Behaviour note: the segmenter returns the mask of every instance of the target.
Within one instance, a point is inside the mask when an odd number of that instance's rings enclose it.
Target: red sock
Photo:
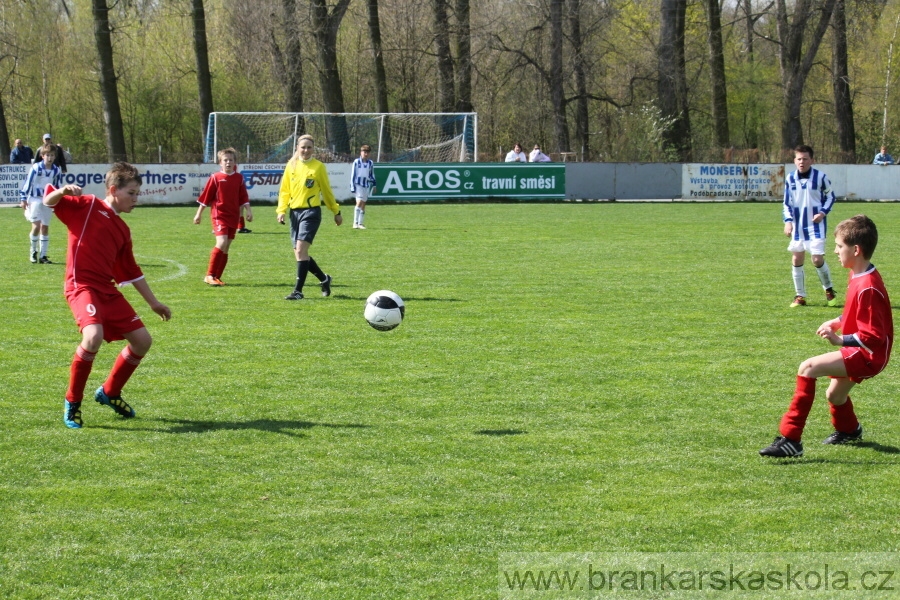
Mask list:
[[[96,353],[91,353],[79,345],[75,352],[70,368],[70,377],[69,386],[65,398],[71,403],[81,402],[83,399],[85,387],[90,373],[92,369],[93,363]]]
[[[795,441],[801,441],[802,433],[809,413],[815,398],[816,379],[797,375],[796,389],[791,403],[788,410],[783,416],[780,427],[781,435]]]
[[[854,412],[852,401],[848,395],[846,402],[839,406],[829,403],[829,407],[831,415],[832,424],[837,431],[844,433],[852,433],[856,432],[859,426],[858,420]]]
[[[245,227],[245,220],[243,216],[241,216],[239,220],[239,229],[244,229]]]
[[[218,247],[214,247],[211,252],[208,266],[208,270],[207,275],[214,277],[216,277],[218,258],[221,252]]]
[[[109,397],[120,396],[123,388],[140,363],[143,357],[135,355],[130,348],[130,346],[126,346],[119,355],[116,360],[107,380],[103,385],[104,391]]]
[[[218,257],[216,265],[216,271],[214,275],[215,278],[220,279],[224,271],[226,265],[228,261],[228,254],[220,251]]]

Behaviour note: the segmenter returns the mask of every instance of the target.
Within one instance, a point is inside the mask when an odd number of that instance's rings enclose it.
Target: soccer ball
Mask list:
[[[380,331],[392,330],[400,324],[404,317],[405,307],[403,300],[394,292],[386,290],[381,290],[373,293],[367,299],[364,312],[364,316],[369,325]]]

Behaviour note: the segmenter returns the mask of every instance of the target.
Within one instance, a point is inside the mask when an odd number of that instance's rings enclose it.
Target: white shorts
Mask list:
[[[24,211],[24,215],[27,221],[34,223],[39,221],[42,225],[49,226],[52,216],[52,209],[44,204],[40,201],[29,201],[27,209]]]
[[[355,198],[357,202],[367,202],[370,192],[370,188],[357,187],[355,194]]]
[[[821,256],[825,254],[825,240],[822,238],[807,241],[799,240],[800,241],[792,240],[787,249],[791,253],[809,252],[810,255],[816,255]]]

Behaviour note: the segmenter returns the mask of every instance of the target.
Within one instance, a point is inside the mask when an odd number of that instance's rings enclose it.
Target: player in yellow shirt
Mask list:
[[[280,188],[276,217],[279,223],[284,224],[287,212],[290,210],[291,237],[297,262],[297,275],[295,289],[291,294],[285,297],[286,300],[299,300],[304,297],[302,291],[308,273],[315,275],[320,283],[323,297],[331,294],[331,276],[324,273],[309,253],[309,248],[321,224],[321,207],[322,201],[334,214],[335,225],[341,226],[343,220],[340,209],[331,188],[325,165],[312,157],[314,146],[314,139],[309,134],[300,136],[295,153],[286,165]]]

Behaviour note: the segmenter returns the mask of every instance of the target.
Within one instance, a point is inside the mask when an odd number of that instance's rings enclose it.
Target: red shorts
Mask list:
[[[231,240],[235,239],[237,231],[237,227],[232,227],[225,223],[221,221],[213,221],[213,232],[215,236],[227,236],[227,238]]]
[[[66,298],[80,331],[88,325],[99,324],[103,326],[103,337],[106,342],[110,342],[125,339],[123,335],[142,328],[144,324],[125,297],[118,292],[114,294],[101,293],[89,288],[83,288],[70,293]]]
[[[866,351],[858,347],[842,347],[840,351],[842,355],[848,378],[855,383],[860,383],[864,380],[873,377],[882,371],[886,364],[876,365],[869,360]]]

